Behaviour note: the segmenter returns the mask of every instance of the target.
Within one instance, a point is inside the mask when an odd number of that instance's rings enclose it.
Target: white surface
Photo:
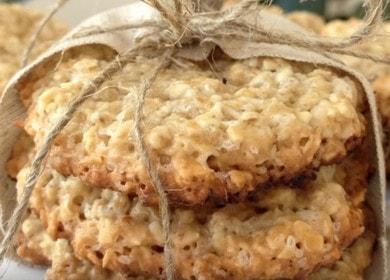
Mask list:
[[[0,267],[0,279],[5,280],[40,280],[44,279],[44,271],[43,269],[35,268],[30,267],[26,265],[16,263],[16,262],[8,260],[6,260]]]

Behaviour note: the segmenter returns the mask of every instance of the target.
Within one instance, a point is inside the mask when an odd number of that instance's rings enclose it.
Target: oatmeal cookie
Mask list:
[[[312,274],[307,278],[310,280],[364,280],[364,270],[370,265],[372,258],[372,254],[375,241],[375,235],[373,232],[367,231],[353,243],[353,245],[344,251],[342,255],[341,259],[331,266],[321,268],[316,272]]]
[[[43,16],[40,12],[34,11],[18,5],[0,4],[0,38],[2,38],[0,41],[0,95],[9,78],[21,67],[21,60],[23,55],[32,35],[35,31]],[[32,53],[32,57],[35,57],[46,49],[55,41],[62,37],[68,29],[65,26],[55,21],[50,21],[39,37],[35,48]]]
[[[238,61],[216,56],[212,72],[208,63],[195,63],[183,60],[162,71],[150,91],[145,103],[143,128],[146,144],[150,149],[152,160],[158,164],[162,180],[172,203],[191,205],[201,204],[209,198],[218,201],[240,200],[259,187],[288,181],[324,164],[329,164],[346,156],[348,152],[359,143],[365,134],[365,120],[361,113],[363,102],[360,88],[348,77],[329,68],[271,58],[254,58]],[[140,197],[154,203],[157,199],[154,189],[141,161],[134,135],[134,111],[136,99],[135,85],[151,71],[155,61],[142,59],[138,57],[103,85],[102,89],[83,104],[63,131],[57,138],[52,148],[49,160],[50,165],[63,175],[79,177],[85,184],[101,187],[108,187]],[[26,103],[32,102],[24,127],[34,139],[36,144],[40,145],[49,127],[57,120],[70,100],[106,65],[109,58],[102,59],[104,50],[91,46],[87,51],[70,51],[63,59],[56,72],[25,84],[21,92]]]
[[[357,70],[361,72],[371,81],[376,97],[379,111],[381,115],[384,127],[384,130],[389,138],[390,126],[390,66],[388,65],[346,56],[341,56],[343,61]],[[385,22],[381,31],[378,35],[359,45],[358,49],[370,53],[390,58],[390,22]],[[338,20],[332,21],[323,28],[322,34],[327,36],[338,37],[346,36],[350,35],[360,27],[363,21],[356,19],[350,19],[345,21]],[[389,140],[387,138],[385,144],[386,148],[387,172],[390,174]]]
[[[383,27],[379,33],[356,47],[358,50],[373,54],[380,55],[384,57],[390,57],[390,22],[385,22],[382,27]],[[387,64],[383,64],[371,61],[348,56],[342,56],[342,60],[346,63],[362,73],[371,81],[375,81],[376,79],[386,75],[390,75],[390,68]],[[342,38],[351,35],[361,27],[363,23],[360,19],[352,18],[348,20],[335,20],[328,23],[323,27],[321,34],[326,36]]]
[[[175,261],[178,275],[183,279],[272,279],[305,277],[321,266],[332,264],[340,258],[342,251],[352,243],[364,230],[362,210],[345,191],[341,184],[348,184],[345,170],[339,170],[337,166],[322,167],[317,175],[317,179],[295,187],[277,186],[259,192],[246,203],[230,204],[223,207],[202,207],[198,209],[172,208],[172,235]],[[131,198],[124,193],[84,185],[77,177],[65,177],[53,170],[47,170],[41,178],[30,201],[30,207],[41,219],[50,237],[70,240],[77,258],[90,260],[95,265],[132,276],[161,277],[163,270],[163,236],[157,207],[145,206],[138,198]],[[18,186],[22,186],[27,169],[23,169],[18,176]]]
[[[21,229],[20,242],[18,249],[19,256],[26,261],[32,262],[36,264],[44,265],[50,262],[51,263],[46,275],[46,280],[77,280],[92,279],[103,280],[107,279],[114,280],[153,280],[153,279],[140,277],[134,278],[126,277],[121,274],[98,268],[85,260],[80,260],[75,256],[72,248],[67,240],[63,239],[59,239],[55,241],[47,234],[41,222],[34,214],[30,214],[26,219]],[[364,271],[370,263],[375,236],[372,232],[366,231],[363,235],[356,240],[353,244],[342,253],[342,257],[335,263],[328,267],[322,267],[308,276],[308,280],[362,280]],[[30,257],[41,255],[45,250],[47,257],[44,262]],[[50,248],[48,252],[46,248]]]
[[[33,151],[34,144],[30,136],[23,131],[22,131],[19,137],[15,143],[8,161],[6,164],[6,172],[11,178],[15,179],[20,170],[27,164],[31,156],[31,152]]]
[[[36,215],[32,213],[27,216],[23,223],[18,237],[17,246],[17,253],[20,258],[33,264],[44,266],[49,265],[50,267],[47,272],[45,279],[50,280],[82,280],[89,279],[104,280],[108,279],[113,280],[123,280],[128,279],[117,273],[111,272],[93,265],[89,261],[77,259],[74,255],[72,248],[68,241],[64,239],[59,239],[55,240],[49,236],[42,223]]]

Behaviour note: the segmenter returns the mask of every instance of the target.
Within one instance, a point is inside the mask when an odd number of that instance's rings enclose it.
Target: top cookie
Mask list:
[[[0,67],[0,93],[10,77],[21,67],[21,60],[25,50],[31,38],[43,17],[41,13],[34,11],[18,5],[0,4],[0,39]],[[57,40],[65,34],[66,30],[65,26],[54,21],[50,21],[39,37],[36,46],[32,52],[32,57],[36,56],[40,53],[45,50],[56,40]]]
[[[347,64],[351,66],[355,69],[362,72],[371,82],[376,96],[378,108],[381,115],[384,128],[388,139],[389,137],[390,125],[390,67],[389,65],[347,56],[341,56],[342,60]],[[370,37],[368,41],[359,45],[358,48],[361,51],[388,58],[390,57],[390,22],[385,22],[382,29],[379,31],[377,36]],[[350,35],[358,29],[362,25],[362,21],[357,19],[350,19],[346,21],[336,20],[325,25],[321,33],[328,36],[339,37],[344,37]],[[390,164],[389,143],[389,139],[386,142],[387,171],[390,175]]]
[[[146,143],[151,152],[152,160],[157,164],[167,192],[172,203],[193,204],[202,203],[209,198],[225,201],[231,199],[241,199],[259,186],[271,183],[290,180],[313,168],[336,161],[346,155],[365,134],[364,118],[361,113],[362,101],[360,90],[350,78],[329,68],[271,58],[255,58],[237,61],[224,57],[214,58],[212,71],[210,65],[180,60],[161,72],[151,89],[145,103],[143,128]],[[86,183],[102,187],[110,187],[133,195],[137,194],[153,203],[157,196],[140,160],[134,136],[134,107],[137,93],[135,87],[152,68],[156,60],[144,60],[139,57],[125,67],[88,100],[78,110],[69,124],[57,138],[51,152],[49,163],[62,174],[78,176]],[[32,102],[25,125],[27,131],[39,146],[48,130],[59,117],[68,103],[107,63],[113,54],[97,47],[90,47],[67,53],[55,72],[40,70],[22,90],[22,97],[27,103]]]

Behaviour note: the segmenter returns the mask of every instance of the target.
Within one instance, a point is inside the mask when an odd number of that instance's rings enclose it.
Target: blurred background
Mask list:
[[[279,5],[285,10],[289,11],[298,10],[307,10],[322,15],[327,19],[342,18],[347,18],[352,16],[361,17],[363,13],[361,7],[363,0],[274,0],[273,3]],[[108,8],[124,5],[133,1],[131,0],[74,0],[67,4],[63,10],[58,16],[61,19],[72,25],[76,24],[85,18]],[[54,0],[0,0],[0,2],[6,2],[11,3],[22,2],[27,5],[32,7],[41,9],[45,7],[50,7]],[[390,9],[387,9],[387,14],[390,15]],[[72,14],[71,18],[68,17]]]

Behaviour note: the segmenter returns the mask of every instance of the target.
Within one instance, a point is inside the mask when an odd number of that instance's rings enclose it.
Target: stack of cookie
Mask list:
[[[375,236],[371,231],[365,201],[365,196],[370,168],[364,139],[367,133],[366,108],[361,88],[348,76],[330,68],[278,59],[261,57],[235,61],[218,51],[213,54],[212,64],[175,59],[169,67],[161,72],[146,98],[143,128],[145,139],[153,161],[157,166],[171,205],[173,250],[177,279],[343,279],[347,276],[359,279],[369,264]],[[164,278],[163,237],[158,208],[158,197],[141,161],[133,130],[137,83],[149,73],[156,63],[156,59],[140,56],[104,84],[102,89],[84,103],[55,141],[42,174],[31,198],[29,212],[16,240],[19,257],[37,264],[51,264],[47,278],[52,279],[126,279],[133,276],[143,280]],[[68,50],[62,55],[60,62],[46,63],[36,70],[20,87],[21,98],[29,111],[22,125],[25,133],[15,147],[8,165],[9,174],[17,179],[18,193],[22,191],[33,152],[41,145],[48,130],[54,124],[69,102],[116,54],[110,49],[94,45]],[[134,96],[126,98],[127,93],[134,91]]]
[[[241,60],[233,60],[217,50],[210,59],[210,63],[175,59],[167,69],[163,70],[152,87],[145,103],[143,129],[147,146],[158,169],[170,202],[174,259],[177,279],[362,279],[365,268],[369,266],[375,238],[373,220],[365,201],[371,166],[368,159],[366,105],[360,86],[348,76],[331,68],[273,58],[260,57]],[[134,119],[137,85],[153,68],[157,60],[140,55],[104,84],[102,89],[85,102],[55,141],[42,174],[30,200],[28,213],[15,241],[19,257],[36,265],[48,265],[47,279],[164,279],[164,247],[158,196],[141,160],[134,134]],[[23,130],[7,164],[8,175],[16,180],[18,193],[22,192],[33,154],[42,144],[47,133],[74,96],[116,56],[113,50],[97,45],[69,49],[55,59],[39,66],[20,86],[21,99],[28,110],[27,117],[16,124]],[[323,21],[296,14],[290,16],[302,24],[310,23],[315,33]],[[133,97],[126,97],[128,92],[134,92]],[[21,46],[18,57],[24,52]]]

